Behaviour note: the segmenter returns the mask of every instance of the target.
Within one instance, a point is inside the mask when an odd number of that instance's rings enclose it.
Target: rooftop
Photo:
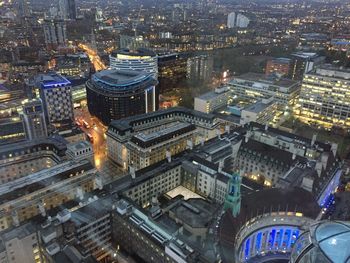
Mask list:
[[[118,54],[132,56],[148,56],[155,57],[156,55],[157,54],[153,51],[149,49],[144,48],[140,48],[136,50],[132,50],[125,48],[126,49],[117,50],[119,51],[112,52],[112,56],[117,56]],[[133,58],[128,58],[131,59]]]
[[[255,113],[259,113],[263,111],[265,109],[273,104],[274,102],[272,101],[268,103],[264,103],[261,101],[259,101],[255,103],[245,108],[244,107],[244,111],[254,112]]]
[[[230,83],[231,84],[235,84],[238,82],[242,81],[255,82],[250,84],[260,83],[259,82],[263,84],[273,85],[275,86],[287,88],[291,88],[299,84],[299,82],[297,81],[292,80],[284,78],[279,78],[275,76],[257,73],[253,73],[251,72],[239,76],[234,78]]]
[[[119,70],[107,69],[108,70],[103,70],[94,74],[92,78],[95,82],[100,82],[108,85],[117,87],[126,86],[138,83],[143,81],[151,77],[151,74],[147,73],[147,72]]]
[[[71,82],[63,76],[53,72],[52,73],[42,74],[37,75],[35,79],[35,84],[45,89],[46,88],[51,88],[65,86],[70,86],[71,84]]]

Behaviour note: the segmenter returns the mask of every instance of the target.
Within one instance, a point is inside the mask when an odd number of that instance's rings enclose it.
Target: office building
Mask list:
[[[58,2],[60,15],[62,19],[68,19],[75,20],[76,18],[76,7],[75,0],[59,0]]]
[[[142,48],[149,48],[150,46],[150,45],[149,41],[144,39],[143,36],[135,36],[121,35],[120,38],[119,48],[121,49],[125,49],[136,50]]]
[[[36,226],[33,222],[29,222],[18,227],[7,231],[2,231],[0,239],[0,262],[23,263],[23,262],[30,263],[38,263],[45,262],[42,256],[39,245],[39,239],[36,230]]]
[[[112,121],[107,132],[107,151],[108,157],[119,165],[126,169],[128,166],[128,151],[126,144],[135,136],[139,133],[152,134],[157,137],[157,132],[164,130],[170,133],[170,130],[166,130],[169,126],[181,123],[195,124],[196,128],[196,137],[194,141],[194,145],[217,136],[218,123],[214,115],[178,107],[168,109],[150,113],[135,116],[123,119],[119,121]],[[176,145],[182,141],[178,141],[181,137],[179,132],[180,137],[176,138],[170,143],[182,150],[184,146]],[[162,140],[158,141],[155,137],[154,147],[160,147],[164,149],[162,145]],[[165,132],[163,140],[171,140]],[[186,126],[186,133],[191,130],[193,126]],[[164,158],[163,153],[160,157]]]
[[[47,123],[60,131],[72,127],[74,115],[73,110],[73,104],[71,86],[71,82],[64,77],[56,73],[50,73],[46,74],[42,74],[38,75],[35,79],[35,87],[38,91],[40,97],[43,103],[44,111]]]
[[[110,64],[110,68],[115,70],[138,71],[143,71],[152,74],[156,80],[158,76],[158,61],[156,53],[152,51],[147,49],[140,48],[136,50],[125,49],[114,52],[109,56]]]
[[[213,57],[209,55],[200,55],[188,59],[187,62],[187,72],[186,77],[191,80],[194,81],[208,81],[211,79],[213,70]]]
[[[42,103],[40,99],[35,99],[25,103],[23,106],[23,111],[21,115],[20,115],[23,122],[24,127],[27,141],[28,140],[32,140],[40,138],[44,138],[47,137],[47,129],[44,111]]]
[[[227,27],[229,28],[233,28],[235,27],[236,19],[236,13],[234,12],[232,12],[228,14],[227,21]]]
[[[24,127],[23,122],[19,117],[13,117],[11,118],[4,118],[0,119],[0,145],[15,142],[21,141],[25,140],[26,136]]]
[[[349,91],[350,85],[350,70],[329,66],[326,65],[306,74],[303,79],[302,86],[300,94],[298,116],[303,122],[310,124],[314,124],[322,126],[326,128],[330,128],[334,126],[344,128],[350,127],[350,95]]]
[[[294,80],[301,80],[305,74],[309,72],[324,62],[325,58],[320,56],[316,53],[310,52],[303,52],[302,51],[291,54],[291,70],[289,74],[289,77]]]
[[[84,160],[80,162],[74,161],[68,161],[40,171],[8,182],[1,185],[0,190],[0,229],[4,230],[13,226],[18,226],[27,220],[41,214],[45,216],[47,210],[55,208],[67,202],[78,200],[83,200],[85,192],[89,192],[102,187],[101,179],[96,170],[89,161]]]
[[[327,34],[317,33],[305,33],[300,36],[298,45],[297,49],[309,51],[311,50],[314,51],[324,50],[330,43]]]
[[[128,165],[136,170],[143,168],[163,160],[169,155],[173,156],[187,149],[189,144],[194,144],[196,137],[196,126],[192,124],[184,122],[175,123],[168,126],[161,130],[153,132],[142,132],[135,134],[125,146],[128,152]]]
[[[260,124],[265,125],[278,126],[278,125],[280,121],[278,117],[283,113],[279,113],[278,109],[278,105],[271,97],[268,101],[264,99],[246,107],[241,111],[241,115],[240,124],[244,125],[250,122],[256,122]]]
[[[281,58],[283,57],[279,58],[276,58],[268,60],[265,70],[265,74],[268,75],[273,74],[277,74],[279,75],[288,77],[290,71],[291,63],[291,59],[287,58]]]
[[[246,73],[231,80],[228,84],[233,96],[237,96],[239,98],[254,102],[261,99],[268,99],[273,97],[276,102],[285,107],[287,106],[289,107],[293,106],[296,102],[297,97],[300,91],[300,82],[284,78],[281,78],[277,76],[266,76],[265,74],[253,73]]]
[[[45,44],[46,44],[48,49],[56,49],[60,46],[65,46],[66,44],[67,39],[66,32],[66,25],[64,21],[59,19],[45,19],[43,23],[43,27],[45,40]]]
[[[88,108],[90,113],[95,116],[107,126],[111,121],[139,114],[155,111],[158,109],[158,93],[156,88],[157,82],[150,73],[139,71],[103,70],[93,75],[90,80],[86,82]]]
[[[3,184],[33,173],[52,167],[62,162],[65,158],[65,152],[67,148],[63,138],[57,136],[55,137],[45,138],[8,144],[1,147],[0,154],[0,183]]]
[[[216,88],[212,91],[208,92],[197,97],[195,97],[194,102],[194,109],[205,113],[211,113],[215,111],[226,107],[232,97],[229,89],[227,86],[225,86]]]

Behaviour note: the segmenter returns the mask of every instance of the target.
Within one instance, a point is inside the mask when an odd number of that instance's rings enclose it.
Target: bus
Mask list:
[[[90,128],[90,126],[84,119],[83,121],[83,126],[88,129]]]

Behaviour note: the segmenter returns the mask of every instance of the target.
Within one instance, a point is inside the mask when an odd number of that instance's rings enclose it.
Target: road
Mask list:
[[[75,118],[80,120],[84,120],[88,123],[90,127],[88,128],[81,126],[80,128],[87,134],[91,134],[93,138],[93,142],[92,142],[94,153],[94,160],[95,166],[104,178],[104,182],[105,184],[125,174],[125,171],[121,168],[108,159],[107,155],[106,142],[106,137],[105,132],[107,131],[107,127],[102,124],[98,119],[90,115],[86,107],[85,108],[75,109]]]
[[[102,70],[107,68],[104,64],[99,56],[96,51],[88,46],[88,45],[80,43],[78,46],[80,48],[86,52],[94,66],[95,70],[98,71]]]

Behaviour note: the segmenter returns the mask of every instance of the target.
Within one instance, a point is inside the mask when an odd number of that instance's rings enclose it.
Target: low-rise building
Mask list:
[[[227,106],[228,103],[231,97],[231,93],[227,86],[217,88],[213,91],[203,94],[197,97],[195,97],[194,102],[194,109],[201,112],[207,113],[211,113],[214,111],[224,107]]]

